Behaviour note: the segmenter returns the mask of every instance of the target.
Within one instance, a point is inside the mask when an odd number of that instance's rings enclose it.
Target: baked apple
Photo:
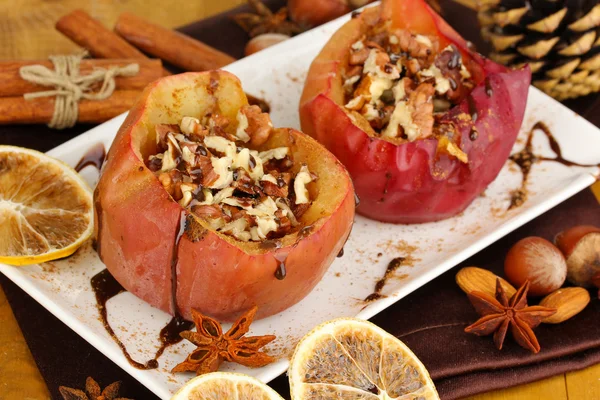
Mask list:
[[[228,72],[214,71],[203,73],[189,73],[163,78],[148,87],[121,127],[110,149],[95,195],[97,250],[112,275],[129,291],[158,308],[190,320],[192,308],[223,321],[231,320],[253,306],[258,306],[260,317],[276,314],[305,297],[319,281],[342,247],[352,227],[355,205],[351,179],[342,164],[328,151],[313,139],[296,130],[284,128],[274,129],[268,115],[255,106],[250,106],[238,79]]]
[[[528,66],[518,70],[509,70],[471,51],[464,40],[422,0],[383,0],[380,6],[369,8],[345,24],[336,32],[313,62],[308,73],[300,104],[300,117],[302,129],[322,143],[345,164],[353,179],[355,189],[361,201],[357,211],[370,218],[394,223],[419,223],[440,220],[461,212],[495,179],[509,155],[522,123],[531,75]]]

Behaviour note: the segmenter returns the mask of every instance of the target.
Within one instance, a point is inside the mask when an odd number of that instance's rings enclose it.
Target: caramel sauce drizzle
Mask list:
[[[511,194],[510,204],[508,210],[514,209],[524,204],[528,197],[528,182],[531,170],[534,164],[546,161],[559,163],[566,166],[593,167],[597,165],[586,165],[567,160],[563,157],[561,147],[554,137],[550,129],[544,122],[538,121],[534,125],[529,132],[525,146],[522,150],[510,156],[509,159],[519,167],[523,176],[521,186]],[[544,157],[534,154],[532,142],[534,132],[538,130],[542,131],[547,138],[549,142],[551,150],[557,155],[553,158]]]
[[[96,297],[97,307],[104,327],[109,334],[122,351],[123,354],[130,364],[136,368],[146,370],[158,368],[158,359],[168,347],[181,341],[180,333],[193,327],[193,323],[183,319],[179,313],[176,301],[177,284],[176,273],[176,269],[178,258],[178,253],[179,241],[185,232],[186,214],[182,211],[179,222],[179,226],[176,233],[171,264],[172,272],[172,298],[175,316],[162,328],[159,334],[160,346],[155,354],[154,358],[143,363],[138,362],[131,357],[124,344],[116,335],[108,320],[107,314],[106,303],[112,298],[121,293],[127,291],[116,280],[106,268],[91,279],[91,285]],[[98,231],[98,235],[93,246],[102,261],[101,248],[102,214],[102,207],[96,192],[95,196],[96,200],[95,204],[97,216]]]
[[[283,280],[287,276],[287,272],[285,263],[287,259],[288,255],[289,254],[276,254],[274,257],[278,262],[279,263],[277,268],[275,272],[275,278],[279,280]]]
[[[82,156],[80,160],[74,168],[78,172],[79,172],[89,165],[92,165],[100,171],[102,167],[106,157],[106,151],[104,146],[102,143],[98,143],[93,146]]]
[[[171,291],[173,311],[173,315],[179,316],[179,312],[177,304],[177,268],[179,251],[179,247],[180,241],[185,232],[186,224],[186,212],[182,210],[180,213],[178,227],[175,234],[173,245],[173,251],[171,261]]]
[[[478,111],[476,106],[475,101],[471,94],[467,96],[467,101],[470,115],[473,123],[477,122],[478,116]]]
[[[377,281],[375,285],[374,291],[363,300],[363,301],[367,303],[387,297],[381,293],[387,282],[392,276],[398,268],[402,265],[405,260],[405,257],[396,257],[390,261],[382,278]]]
[[[97,305],[103,325],[109,334],[121,349],[124,355],[130,364],[139,369],[146,370],[158,368],[158,359],[168,346],[175,344],[181,341],[180,333],[193,327],[193,323],[183,320],[180,316],[173,317],[167,325],[160,330],[159,338],[161,345],[155,354],[154,358],[143,363],[138,362],[131,357],[124,344],[116,335],[109,322],[108,322],[106,305],[109,300],[117,295],[126,291],[110,273],[106,268],[91,278],[91,285],[95,294]]]
[[[103,211],[98,192],[98,187],[96,187],[94,191],[94,206],[97,218],[95,222],[97,225],[97,237],[92,240],[92,247],[98,255],[102,262],[101,247],[101,241],[102,219],[102,211]]]

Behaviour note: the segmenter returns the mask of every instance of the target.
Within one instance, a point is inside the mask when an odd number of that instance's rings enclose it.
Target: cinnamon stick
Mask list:
[[[55,26],[57,30],[65,35],[82,47],[87,49],[94,57],[101,58],[147,58],[144,54],[117,35],[105,27],[98,21],[90,16],[85,11],[78,9],[66,15],[59,19]]]
[[[88,50],[90,54],[97,58],[120,59],[148,59],[148,57],[114,32],[108,29],[97,20],[92,17],[83,10],[78,9],[58,19],[55,28],[78,45]],[[169,71],[163,68],[163,75],[170,75]]]
[[[134,60],[130,59],[114,60],[83,59],[80,63],[80,75],[84,75],[96,68],[122,67],[132,63],[138,64],[140,68],[139,72],[135,76],[129,77],[116,77],[115,80],[117,90],[141,90],[148,84],[163,76],[162,61],[155,59],[140,59]],[[18,96],[27,93],[50,90],[51,88],[34,84],[20,78],[19,71],[21,67],[29,65],[42,65],[52,70],[54,68],[51,61],[45,60],[43,61],[0,61],[0,92],[0,97]]]
[[[51,121],[54,110],[55,97],[43,97],[30,100],[26,100],[21,96],[15,97],[4,97],[0,98],[0,124],[13,124],[46,123]],[[110,97],[105,100],[81,100],[79,103],[78,122],[89,123],[98,123],[103,122],[120,114],[129,110],[134,104],[141,92],[138,90],[115,90]]]
[[[129,42],[149,54],[162,59],[187,71],[204,71],[220,68],[235,61],[234,58],[190,37],[169,29],[162,27],[130,13],[122,13],[119,17],[114,29],[121,36]]]

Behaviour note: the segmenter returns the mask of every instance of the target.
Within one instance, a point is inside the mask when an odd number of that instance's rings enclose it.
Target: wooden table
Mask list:
[[[243,3],[245,0],[202,0],[188,1],[180,0],[168,2],[161,0],[122,0],[118,2],[103,0],[64,0],[60,2],[50,2],[42,0],[17,0],[0,2],[0,59],[42,59],[51,54],[70,53],[77,47],[54,30],[54,23],[61,16],[76,8],[82,8],[108,26],[112,26],[121,12],[132,11],[155,22],[171,27],[179,26],[223,11]],[[0,400],[42,400],[49,399],[49,393],[32,357],[4,294],[0,287]],[[600,364],[581,371],[569,373],[529,384],[472,397],[471,400],[531,400],[535,399],[572,400],[591,400],[600,399]],[[600,181],[592,188],[600,202]]]

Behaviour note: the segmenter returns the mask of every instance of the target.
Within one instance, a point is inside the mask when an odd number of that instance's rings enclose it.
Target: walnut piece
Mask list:
[[[260,241],[284,236],[299,228],[299,217],[310,207],[311,201],[307,185],[317,178],[304,164],[296,175],[289,171],[293,165],[289,147],[272,148],[260,152],[252,148],[266,142],[274,131],[268,114],[262,113],[257,106],[244,106],[238,111],[235,123],[218,114],[210,114],[200,118],[184,116],[178,125],[162,124],[155,125],[158,153],[149,156],[147,163],[167,193],[182,206],[206,221],[212,229],[242,241]]]
[[[462,62],[462,55],[455,46],[451,45],[441,50],[437,38],[412,33],[406,30],[400,29],[388,32],[385,26],[378,26],[350,46],[347,66],[343,75],[343,87],[346,94],[345,110],[361,114],[370,124],[375,133],[389,139],[415,141],[433,136],[438,137],[445,135],[436,122],[436,113],[444,113],[464,99],[474,85],[470,73]],[[446,153],[464,162],[466,155],[452,137],[444,147]]]

